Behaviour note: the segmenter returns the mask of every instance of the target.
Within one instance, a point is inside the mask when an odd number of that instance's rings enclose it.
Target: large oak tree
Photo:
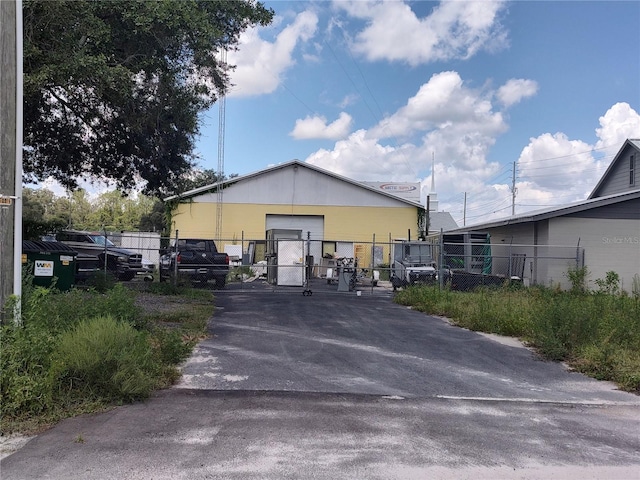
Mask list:
[[[274,12],[255,0],[166,0],[144,1],[114,0],[75,0],[71,1],[24,0],[24,170],[26,178],[31,181],[52,176],[68,188],[75,189],[77,176],[83,175],[113,180],[121,190],[128,190],[142,180],[146,182],[145,192],[164,195],[176,192],[180,178],[194,167],[193,146],[199,130],[199,114],[212,105],[229,85],[228,67],[220,61],[221,50],[237,48],[239,36],[249,26],[270,24]]]

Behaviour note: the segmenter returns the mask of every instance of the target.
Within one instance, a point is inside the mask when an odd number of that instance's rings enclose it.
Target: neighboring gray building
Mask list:
[[[429,234],[433,235],[438,233],[442,231],[446,231],[458,228],[457,224],[449,212],[443,212],[429,211]]]
[[[613,194],[625,192],[640,188],[640,175],[638,172],[638,166],[640,162],[640,139],[627,139],[601,179],[596,186],[588,198],[591,199]]]
[[[465,230],[486,232],[491,235],[494,273],[508,274],[509,269],[507,265],[514,254],[525,255],[524,281],[528,284],[552,284],[559,283],[565,288],[569,286],[566,276],[567,269],[583,263],[591,273],[590,280],[604,278],[609,270],[619,274],[623,288],[631,293],[634,275],[640,275],[640,176],[638,172],[638,160],[640,156],[640,140],[626,140],[589,197],[584,201],[562,207],[532,212],[474,226]],[[450,232],[458,232],[463,229],[457,229]]]

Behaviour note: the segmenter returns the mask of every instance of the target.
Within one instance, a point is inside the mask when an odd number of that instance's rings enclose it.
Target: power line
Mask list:
[[[549,161],[554,160],[573,157],[581,155],[589,154],[593,152],[600,151],[619,146],[618,144],[614,145],[608,145],[598,148],[594,148],[587,151],[568,154],[554,157],[550,157],[541,159],[534,159],[531,161],[540,162]]]
[[[568,162],[564,163],[557,163],[553,165],[549,166],[532,166],[526,165],[526,171],[535,170],[545,170],[549,169],[575,165],[575,162]],[[608,155],[596,161],[602,162],[609,159],[613,159],[616,155]]]
[[[499,208],[487,213],[480,214],[473,216],[467,216],[467,221],[470,219],[478,218],[493,214],[511,208],[511,204],[509,204],[501,208]],[[506,199],[507,202],[510,199]]]

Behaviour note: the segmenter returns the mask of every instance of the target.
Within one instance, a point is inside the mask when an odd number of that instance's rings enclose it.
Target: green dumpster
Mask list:
[[[75,263],[78,253],[67,245],[59,242],[23,241],[22,250],[22,264],[33,263],[34,285],[49,287],[52,283],[55,276],[56,280],[55,287],[62,291],[68,291],[75,283]]]

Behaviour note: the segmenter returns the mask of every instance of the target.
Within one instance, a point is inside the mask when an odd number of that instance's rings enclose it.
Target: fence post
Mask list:
[[[106,281],[108,269],[107,268],[108,263],[107,244],[107,237],[106,226],[103,226],[104,244],[104,251],[103,249],[104,257],[104,273],[105,281]]]
[[[394,258],[393,258],[395,246],[392,242],[392,235],[390,231],[389,235],[388,246],[388,270],[389,280],[391,281],[392,277],[394,273]]]
[[[511,283],[511,278],[513,275],[513,270],[512,272],[513,267],[512,262],[512,254],[513,234],[511,237],[509,248],[509,256],[508,265],[509,269],[508,278],[508,282]]]
[[[374,281],[374,264],[375,254],[376,236],[374,232],[370,255],[371,255],[370,265],[371,285],[371,292],[373,295]]]
[[[310,232],[311,231],[307,231],[306,252],[303,248],[304,263],[305,267],[304,276],[304,289],[309,289],[309,284],[312,272],[313,266],[311,262],[310,247],[311,247]]]
[[[241,289],[243,289],[244,281],[244,272],[243,274],[244,268],[244,242],[245,244],[244,237],[244,230],[242,230],[241,233],[241,246],[240,267]]]
[[[174,255],[174,272],[173,281],[172,283],[175,288],[178,284],[178,247],[179,231],[177,228],[175,234]]]

